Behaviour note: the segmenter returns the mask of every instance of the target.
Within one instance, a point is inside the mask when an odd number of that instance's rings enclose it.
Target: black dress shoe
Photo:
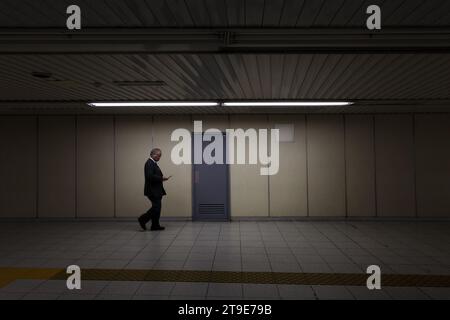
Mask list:
[[[143,230],[147,230],[146,225],[142,220],[141,218],[138,218],[138,221],[140,225]]]
[[[152,226],[150,230],[153,231],[160,231],[165,230],[165,227],[159,226],[154,227]]]

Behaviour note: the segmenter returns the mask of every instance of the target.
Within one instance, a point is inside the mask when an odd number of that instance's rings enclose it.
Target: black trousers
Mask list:
[[[145,223],[148,223],[151,219],[152,223],[152,227],[156,227],[160,226],[159,221],[161,213],[161,207],[162,197],[148,197],[152,204],[151,208],[139,218]]]

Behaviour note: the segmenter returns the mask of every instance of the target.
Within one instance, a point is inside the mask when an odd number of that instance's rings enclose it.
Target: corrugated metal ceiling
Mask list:
[[[128,55],[0,55],[0,66],[2,73],[0,80],[0,101],[78,101],[101,100],[150,100],[267,99],[324,99],[379,100],[450,99],[450,55],[438,54],[232,54],[177,54],[165,55],[132,54]],[[166,82],[164,86],[118,86],[114,81],[156,81]],[[52,72],[52,79],[41,79],[33,77],[31,72]]]
[[[50,108],[79,110],[77,106],[93,100],[248,100],[256,99],[353,100],[384,104],[379,110],[392,111],[416,110],[413,101],[450,101],[450,53],[397,53],[303,53],[287,54],[279,53],[189,54],[185,53],[163,54],[51,54],[0,54],[0,55],[0,113],[9,104],[19,106],[21,101],[41,106],[45,102]],[[378,0],[374,1],[344,0],[85,0],[75,2],[82,8],[83,28],[107,27],[112,28],[228,28],[261,27],[300,28],[365,28],[366,7],[376,3],[382,7],[383,27],[412,27],[417,28],[450,26],[450,0]],[[28,28],[65,27],[67,6],[74,3],[70,0],[0,0],[0,30],[11,28]],[[151,112],[172,113],[249,112],[246,108],[216,109],[193,108],[152,109]],[[164,86],[118,86],[114,81],[163,81]],[[353,106],[338,109],[333,108],[331,112],[371,112],[372,106]],[[39,79],[30,75],[36,71],[53,73],[51,79]],[[252,108],[251,112],[291,112],[291,109],[276,109]],[[296,109],[296,112],[315,112],[319,109]],[[434,111],[445,111],[447,107],[437,107]],[[322,108],[325,113],[331,110]]]
[[[365,11],[368,6],[374,4],[382,6],[383,26],[450,26],[450,0],[372,0],[368,1],[354,0],[94,0],[77,0],[76,4],[82,7],[83,27],[364,27],[366,16]],[[75,3],[71,0],[0,0],[0,27],[65,27],[67,6]]]

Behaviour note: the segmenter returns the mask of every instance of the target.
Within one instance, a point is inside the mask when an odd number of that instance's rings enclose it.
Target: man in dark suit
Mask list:
[[[146,224],[152,219],[151,231],[164,230],[164,227],[160,226],[159,222],[161,211],[161,204],[162,198],[166,193],[163,186],[163,181],[167,181],[170,177],[164,177],[157,163],[160,159],[162,154],[160,149],[156,148],[151,150],[150,157],[145,164],[144,172],[145,174],[145,180],[144,195],[148,197],[152,204],[151,208],[137,219],[142,229],[146,230]]]

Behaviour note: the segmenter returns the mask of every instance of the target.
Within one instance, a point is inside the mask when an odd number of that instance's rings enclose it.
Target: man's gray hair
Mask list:
[[[157,148],[153,148],[150,153],[150,156],[152,156],[159,152],[161,152],[161,149]]]

